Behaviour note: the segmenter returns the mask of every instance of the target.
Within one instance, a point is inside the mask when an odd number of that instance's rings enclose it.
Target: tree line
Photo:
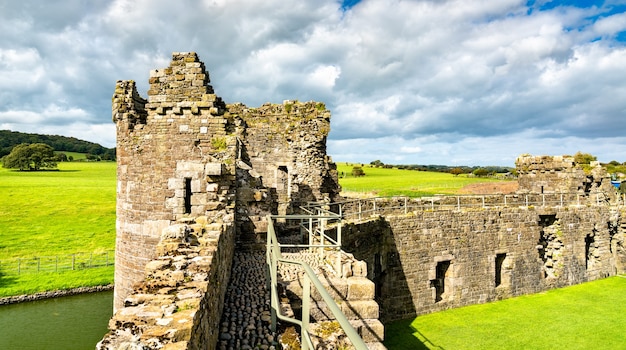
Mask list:
[[[115,148],[107,148],[95,143],[78,139],[73,137],[68,137],[56,135],[47,135],[27,133],[18,132],[7,130],[0,130],[0,158],[9,155],[15,146],[23,144],[44,144],[50,146],[55,151],[62,151],[69,152],[84,153],[95,156],[97,159],[106,160],[115,160]]]
[[[512,167],[496,166],[458,166],[436,165],[427,165],[411,164],[407,165],[397,164],[385,164],[379,160],[370,162],[371,166],[386,168],[393,168],[411,170],[421,171],[438,172],[451,173],[455,175],[466,174],[473,174],[477,176],[485,176],[499,174],[505,174],[514,172],[516,170]]]

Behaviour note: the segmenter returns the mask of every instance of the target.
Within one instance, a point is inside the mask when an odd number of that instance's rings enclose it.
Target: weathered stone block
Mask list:
[[[347,279],[347,289],[348,287],[347,299],[351,301],[362,300],[373,300],[375,295],[375,286],[373,282],[368,279],[364,277],[351,277]]]
[[[379,307],[378,303],[373,300],[356,300],[354,301],[349,301],[343,302],[339,304],[341,310],[348,319],[378,319],[379,315]]]
[[[384,327],[382,323],[378,320],[370,319],[364,320],[351,320],[350,322],[357,332],[366,343],[373,342],[382,342],[384,339]]]
[[[222,164],[220,163],[206,163],[205,168],[204,166],[205,174],[208,176],[221,176],[223,173]]]

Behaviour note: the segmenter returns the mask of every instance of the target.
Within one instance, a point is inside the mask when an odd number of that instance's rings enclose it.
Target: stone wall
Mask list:
[[[117,220],[115,294],[116,313],[110,323],[111,331],[99,345],[103,349],[143,347],[178,349],[214,348],[235,242],[242,239],[259,242],[266,228],[265,215],[296,213],[299,205],[309,201],[336,201],[340,195],[336,169],[326,154],[326,140],[330,127],[330,114],[322,103],[289,101],[252,108],[239,104],[226,104],[214,92],[204,66],[195,53],[174,53],[169,67],[151,71],[148,99],[141,98],[133,81],[118,81],[113,98],[113,117],[117,130]],[[348,225],[343,230],[344,249],[367,262],[367,276],[373,281],[382,319],[388,321],[440,310],[535,292],[613,275],[626,266],[623,213],[610,206],[615,192],[602,168],[583,169],[566,157],[520,157],[517,163],[520,176],[520,196],[508,198],[519,202],[516,206],[498,206],[501,200],[493,197],[476,200],[473,206],[460,208],[458,198],[443,197],[406,201],[398,199],[372,204],[390,209],[377,219]],[[541,194],[558,192],[576,193],[587,200],[574,206],[523,206],[522,193]],[[590,195],[596,192],[606,194],[601,203]]]
[[[353,253],[356,258],[367,261],[369,278],[375,282],[377,298],[381,306],[381,317],[385,322],[450,308],[496,300],[584,282],[617,274],[616,260],[624,260],[624,230],[617,230],[619,217],[606,206],[558,208],[494,208],[458,211],[452,210],[424,211],[412,212],[406,215],[389,215],[358,224],[350,224],[344,227],[344,249]]]
[[[97,345],[96,349],[203,349],[214,348],[219,334],[219,323],[222,312],[224,296],[226,292],[231,269],[234,247],[234,225],[223,222],[212,222],[206,217],[199,217],[184,223],[172,225],[164,229],[155,251],[158,257],[147,264],[143,280],[135,284],[132,293],[125,298],[123,305],[119,307],[109,323],[109,332]]]
[[[155,249],[161,231],[178,220],[191,217],[205,216],[236,222],[236,235],[258,240],[258,232],[265,232],[265,215],[292,213],[302,202],[336,198],[340,190],[334,165],[326,154],[326,138],[330,129],[330,113],[322,103],[289,101],[278,105],[266,104],[258,108],[249,108],[240,103],[227,105],[214,92],[206,69],[195,53],[174,53],[168,68],[151,70],[147,100],[139,96],[134,81],[118,81],[113,98],[113,119],[117,128],[117,233],[116,246],[115,307],[121,306],[125,297],[132,291],[132,285],[143,278],[143,267],[155,257]]]
[[[234,206],[235,182],[234,158],[237,146],[235,137],[227,134],[227,121],[223,116],[225,105],[208,84],[209,77],[195,53],[174,53],[169,68],[151,71],[149,96],[146,101],[138,95],[133,81],[118,81],[113,99],[113,118],[117,127],[117,237],[116,241],[115,306],[120,307],[124,299],[132,290],[132,284],[143,277],[143,267],[155,256],[155,249],[161,231],[173,222],[184,217],[205,215],[210,210],[213,217],[230,217],[226,220],[234,220],[234,214],[227,209]]]
[[[238,207],[245,218],[247,227],[241,231],[256,232],[264,237],[266,230],[265,216],[269,213],[283,215],[298,212],[299,206],[311,201],[337,200],[340,188],[338,184],[336,168],[326,153],[326,141],[330,128],[330,113],[323,103],[313,102],[283,101],[283,104],[266,104],[257,108],[249,108],[242,104],[228,105],[227,117],[237,120],[242,130],[240,134],[241,150],[239,166],[242,172],[240,178]]]
[[[516,158],[516,168],[518,175],[519,191],[523,192],[542,193],[583,193],[587,194],[591,193],[600,192],[612,193],[610,179],[604,168],[597,162],[593,162],[588,166],[577,164],[572,156],[537,156],[525,155]]]
[[[139,96],[134,81],[117,81],[112,101],[112,117],[117,129],[117,184],[116,259],[114,305],[116,312],[110,324],[111,331],[99,346],[104,349],[125,348],[134,344],[154,348],[185,349],[212,348],[216,342],[217,331],[236,241],[242,239],[260,240],[259,232],[265,232],[267,214],[292,213],[304,202],[335,199],[339,192],[336,170],[326,152],[326,138],[330,129],[330,113],[322,103],[289,101],[279,105],[266,104],[258,108],[249,108],[239,103],[227,105],[215,93],[204,65],[193,52],[174,52],[169,67],[150,71],[148,99]]]

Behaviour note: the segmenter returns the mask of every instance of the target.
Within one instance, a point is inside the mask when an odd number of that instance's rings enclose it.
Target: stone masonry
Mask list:
[[[531,192],[540,182],[544,192],[574,191],[578,195],[546,196],[552,198],[566,198],[567,202],[529,205],[524,203],[522,194],[513,195],[505,206],[501,196],[476,197],[477,203],[465,200],[473,206],[456,206],[457,198],[435,198],[433,207],[428,199],[418,199],[405,202],[398,199],[379,200],[376,204],[379,214],[346,225],[343,230],[343,249],[366,261],[368,268],[368,276],[376,285],[376,300],[380,302],[382,322],[408,318],[416,315],[537,292],[603,278],[625,271],[626,251],[626,233],[623,222],[623,206],[617,202],[614,186],[604,186],[608,177],[598,166],[586,175],[579,166],[568,161],[563,174],[555,169],[555,164],[561,164],[566,157],[521,157],[516,164],[522,167],[532,163],[534,168],[520,171],[520,192]],[[343,212],[349,214],[354,206],[344,206]],[[596,194],[605,200],[597,201]]]
[[[249,108],[241,104],[226,105],[214,92],[206,69],[195,53],[175,52],[169,67],[151,71],[147,100],[140,96],[133,81],[117,81],[113,100],[112,115],[117,128],[117,227],[114,307],[116,311],[109,325],[110,331],[98,345],[99,349],[153,348],[174,349],[216,348],[218,340],[221,317],[236,245],[241,240],[258,243],[267,226],[264,218],[269,214],[290,214],[304,202],[336,199],[339,192],[336,170],[326,152],[326,138],[330,129],[330,114],[322,103],[290,101],[278,105],[266,104],[258,108]]]
[[[330,129],[330,114],[322,103],[287,101],[280,105],[267,104],[257,108],[249,108],[241,104],[226,105],[209,84],[209,75],[195,53],[174,53],[169,67],[151,71],[147,101],[138,95],[134,81],[118,81],[113,98],[113,119],[117,127],[117,153],[118,164],[115,305],[120,308],[125,297],[131,292],[133,283],[143,279],[145,264],[154,258],[160,234],[166,227],[179,221],[199,216],[206,216],[229,227],[233,224],[241,237],[259,241],[257,234],[265,230],[263,222],[266,215],[291,213],[302,202],[337,198],[339,191],[336,171],[326,152],[326,138]]]
[[[242,104],[227,104],[215,94],[205,67],[195,53],[174,53],[169,67],[151,71],[147,100],[140,96],[133,81],[117,81],[113,101],[113,119],[117,128],[117,226],[115,288],[115,314],[109,323],[110,331],[98,345],[98,349],[216,349],[222,328],[237,334],[236,326],[220,324],[237,242],[246,242],[249,247],[260,247],[267,227],[265,215],[298,213],[299,206],[308,202],[332,202],[340,200],[336,168],[326,153],[326,140],[330,127],[330,113],[322,103],[290,101],[250,108]],[[340,297],[345,313],[362,323],[358,331],[380,342],[384,332],[378,317],[387,322],[424,313],[530,293],[615,275],[626,268],[624,207],[617,204],[617,194],[600,167],[583,168],[570,157],[544,157],[522,156],[516,161],[521,189],[502,206],[496,196],[473,199],[474,206],[461,208],[456,198],[441,197],[426,199],[382,199],[376,202],[377,214],[343,225],[343,248],[357,264],[338,279],[326,279],[330,289],[339,286],[348,292]],[[524,194],[560,196],[561,203],[535,206],[523,203]],[[275,336],[257,329],[262,347]],[[328,204],[332,208],[342,205],[344,215],[358,210],[356,205]],[[298,278],[283,281],[297,290]],[[315,311],[324,323],[325,305]]]

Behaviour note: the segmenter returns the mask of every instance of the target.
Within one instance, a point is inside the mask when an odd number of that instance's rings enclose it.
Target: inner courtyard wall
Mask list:
[[[405,215],[386,215],[373,220],[345,225],[343,229],[343,249],[368,263],[368,277],[375,282],[377,300],[381,306],[381,319],[386,322],[456,307],[492,301],[575,284],[615,275],[618,271],[617,260],[624,260],[624,229],[618,229],[619,217],[606,206],[594,207],[581,206],[561,208],[489,208],[466,211],[444,210],[410,212]]]

